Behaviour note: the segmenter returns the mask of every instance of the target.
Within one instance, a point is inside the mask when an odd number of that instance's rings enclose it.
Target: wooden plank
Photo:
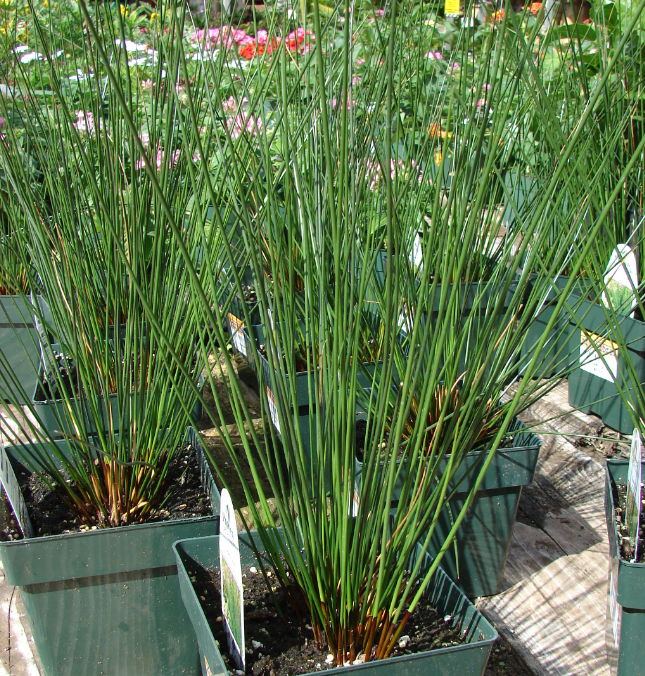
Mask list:
[[[522,419],[540,424],[542,430],[557,432],[562,436],[544,435],[534,484],[524,489],[507,564],[505,579],[511,586],[498,596],[478,600],[478,607],[494,623],[536,676],[550,675],[575,676],[610,676],[605,651],[605,624],[608,565],[608,549],[604,511],[604,467],[570,441],[580,434],[597,435],[603,424],[596,418],[570,410],[565,382],[524,414]],[[555,420],[544,422],[550,416]]]

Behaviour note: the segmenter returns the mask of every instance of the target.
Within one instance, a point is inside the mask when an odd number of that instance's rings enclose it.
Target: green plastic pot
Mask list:
[[[66,434],[71,435],[76,433],[66,414],[67,406],[66,402],[61,399],[41,401],[36,399],[37,384],[42,381],[42,369],[39,369],[39,379],[35,386],[31,403],[37,415],[38,422],[50,437],[59,437]],[[118,397],[115,393],[108,395],[109,409],[105,402],[105,398],[101,397],[103,429],[118,432],[120,428]],[[95,420],[93,420],[85,397],[73,397],[70,401],[76,416],[83,415],[85,419],[86,431],[91,434],[97,431]],[[203,407],[199,399],[193,406],[190,417],[192,422],[197,422],[201,419],[203,412]],[[201,389],[205,380],[201,374],[197,385]],[[135,395],[130,394],[130,406],[135,406]],[[129,424],[129,413],[125,414],[125,425]],[[110,415],[113,422],[110,426]]]
[[[539,357],[539,361],[542,365],[537,371],[534,377],[538,379],[543,378],[551,378],[557,373],[575,365],[579,357],[579,338],[576,344],[574,326],[567,312],[563,311],[548,334],[547,341]],[[526,339],[521,348],[520,363],[527,364],[533,357],[537,343],[542,337],[553,315],[559,296],[551,289],[539,314],[535,317],[528,330]],[[559,276],[555,281],[555,285],[561,293],[569,282],[569,276]]]
[[[635,426],[629,414],[629,409],[620,396],[610,373],[604,378],[579,366],[568,378],[568,395],[570,405],[587,413],[593,413],[601,417],[605,425],[621,433],[630,434]],[[620,317],[619,324],[638,381],[645,386],[645,322],[627,317]],[[577,311],[582,326],[586,330],[606,340],[609,334],[605,311],[600,305],[583,300],[579,304]],[[636,402],[638,398],[628,378],[623,378],[622,373],[626,371],[622,356],[618,354],[615,376],[622,387],[632,393],[631,400]],[[574,332],[574,342],[578,348],[578,360],[580,360],[580,350],[582,331],[579,327]]]
[[[497,451],[480,487],[456,535],[457,557],[452,546],[446,553],[442,561],[443,568],[469,598],[494,595],[500,592],[518,509],[522,486],[532,483],[542,442],[539,437],[528,431],[520,421],[516,419],[511,430],[515,432],[511,446]],[[430,553],[436,554],[440,549],[477,478],[480,465],[485,460],[486,450],[467,454],[448,490],[457,492],[440,515],[429,548]],[[394,489],[393,500],[397,504],[404,481],[404,469],[400,474]],[[357,461],[357,482],[361,479],[362,464]],[[441,465],[448,465],[445,458]]]
[[[445,648],[358,665],[348,666],[342,669],[342,674],[354,672],[382,676],[419,676],[427,674],[434,676],[483,676],[492,646],[497,637],[497,632],[452,582],[440,567],[435,574],[426,593],[426,598],[440,614],[453,616],[455,620],[466,632],[466,641],[463,645]],[[189,616],[193,624],[199,645],[203,676],[227,676],[228,672],[190,580],[190,571],[200,568],[219,569],[219,536],[177,541],[173,546],[176,558],[182,597]],[[257,563],[247,536],[240,534],[240,554],[243,565]],[[259,537],[254,533],[255,546],[262,551]],[[432,560],[427,556],[426,567]]]
[[[19,296],[0,296],[0,349],[3,354],[2,362],[0,366],[0,396],[4,399],[10,398],[26,405],[37,381],[40,358],[38,336],[34,321],[34,314],[27,301]],[[5,364],[10,368],[11,372],[7,371]]]
[[[610,567],[606,621],[606,650],[612,676],[645,676],[645,664],[643,648],[645,644],[645,563],[631,563],[623,559],[620,552],[613,488],[618,481],[627,482],[629,464],[628,460],[608,459],[606,463],[605,506],[610,552]],[[641,468],[645,474],[645,462]]]
[[[518,221],[522,222],[531,210],[533,205],[539,194],[539,186],[535,177],[517,172],[507,172],[504,177],[504,210],[502,218],[503,225],[510,229]]]
[[[199,676],[199,653],[193,629],[181,599],[175,559],[171,546],[176,539],[217,534],[219,529],[219,495],[195,432],[189,428],[186,439],[197,446],[204,486],[213,506],[213,516],[28,539],[0,543],[0,552],[8,584],[19,587],[45,676]],[[16,447],[6,447],[12,461],[25,462]],[[59,446],[65,451],[67,442],[60,441]]]

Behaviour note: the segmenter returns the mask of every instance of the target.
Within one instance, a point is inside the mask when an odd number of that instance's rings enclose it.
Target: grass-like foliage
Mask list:
[[[194,240],[193,191],[189,168],[199,159],[177,152],[183,141],[179,134],[176,101],[159,68],[154,86],[145,87],[128,74],[125,40],[111,14],[103,16],[98,4],[96,17],[112,66],[119,74],[119,89],[138,112],[136,133],[124,122],[112,84],[107,81],[91,41],[72,46],[84,82],[81,94],[70,82],[55,56],[59,45],[54,27],[36,23],[43,61],[36,76],[15,57],[13,96],[2,99],[2,117],[11,120],[2,139],[3,213],[13,226],[12,240],[32,293],[33,313],[41,328],[40,387],[26,417],[15,419],[25,433],[43,444],[23,449],[60,496],[86,525],[115,526],[146,520],[157,507],[166,487],[167,470],[182,440],[190,411],[197,400],[194,390],[203,366],[197,354],[198,316],[189,311],[190,294],[182,278],[180,251],[168,228],[168,217],[177,218],[188,246]],[[54,429],[40,428],[42,404],[48,403],[55,417]],[[151,330],[146,314],[156,317],[164,340]],[[165,213],[155,190],[170,197]],[[62,447],[52,441],[56,431],[68,442]],[[173,358],[185,369],[182,378]]]
[[[263,410],[262,432],[255,426],[237,380],[224,379],[252,479],[247,481],[218,400],[209,414],[236,467],[256,527],[279,583],[320,646],[327,644],[337,663],[387,658],[449,548],[500,445],[508,442],[516,414],[566,375],[568,356],[551,351],[549,331],[570,304],[570,293],[644,148],[642,139],[625,151],[622,131],[611,129],[599,140],[599,106],[612,92],[636,18],[626,27],[588,90],[573,89],[565,60],[559,72],[539,70],[532,51],[541,26],[535,21],[527,34],[512,11],[480,31],[453,25],[452,50],[435,70],[417,36],[425,30],[423,4],[410,7],[393,0],[374,24],[366,68],[357,77],[354,38],[374,17],[345,2],[324,13],[316,0],[311,14],[299,16],[304,44],[287,49],[292,20],[273,14],[268,22],[268,45],[249,67],[235,51],[207,49],[206,32],[196,59],[187,59],[182,37],[189,18],[182,3],[164,2],[152,78],[154,95],[142,121],[141,92],[114,41],[126,39],[105,26],[124,26],[118,15],[108,22],[104,6],[78,3],[86,28],[86,64],[93,64],[93,134],[82,140],[64,92],[56,84],[56,61],[46,62],[53,103],[48,106],[50,142],[40,143],[39,117],[30,106],[25,137],[11,133],[2,157],[21,211],[28,216],[24,234],[58,328],[68,324],[77,339],[65,347],[83,373],[83,387],[108,392],[110,367],[95,369],[97,336],[131,392],[144,359],[146,379],[183,403],[197,395],[192,358],[196,348],[199,364],[225,344],[223,276],[231,296],[243,297],[245,279],[252,278],[263,325],[268,372],[254,354]],[[454,478],[467,453],[481,453],[474,485],[440,548],[428,549],[440,515],[455,491]],[[146,445],[138,445],[142,424],[171,416],[172,400],[145,396],[142,419],[127,432],[132,466],[143,467],[144,448],[159,458],[169,446],[157,443],[162,425],[149,425]],[[552,291],[555,310],[547,328],[523,362],[519,357],[529,329]],[[535,198],[517,204],[506,176],[528,177],[539,186]],[[368,419],[360,482],[357,478],[356,415]],[[607,158],[624,149],[609,195],[603,193]],[[32,152],[46,168],[36,187],[23,154]],[[120,308],[126,316],[126,351],[107,327],[121,323]],[[541,381],[532,378],[546,360],[560,367],[555,377]],[[421,574],[417,546],[434,557],[432,565]],[[81,260],[90,246],[101,252],[101,264]],[[554,106],[568,99],[576,115],[564,116]],[[111,462],[121,445],[111,440],[110,453],[95,458]],[[570,274],[563,291],[555,287],[556,277]],[[87,349],[79,326],[94,333]],[[231,375],[231,357],[224,349],[221,361]],[[269,507],[268,497],[276,498],[277,520]],[[398,502],[394,498],[395,483],[404,484]],[[233,83],[224,98],[219,82]],[[615,118],[624,127],[628,110]]]

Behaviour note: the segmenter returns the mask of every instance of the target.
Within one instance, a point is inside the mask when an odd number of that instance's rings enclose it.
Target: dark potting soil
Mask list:
[[[246,648],[246,674],[256,676],[289,676],[331,669],[336,666],[328,661],[328,650],[318,651],[315,645],[312,631],[307,627],[302,629],[282,590],[278,584],[273,588],[276,602],[283,612],[283,619],[278,616],[272,597],[259,570],[251,573],[252,567],[243,565],[245,638]],[[426,651],[435,648],[459,645],[463,643],[458,627],[453,627],[453,617],[440,615],[428,604],[420,604],[409,619],[399,644],[392,653],[392,657]],[[227,640],[222,619],[220,580],[220,572],[196,567],[188,571],[214,637],[218,643],[223,658],[230,672],[235,673],[235,665],[227,654]]]
[[[169,521],[186,518],[193,518],[212,514],[211,502],[203,490],[196,450],[191,446],[185,446],[171,462],[167,476],[166,485],[158,507],[145,519],[145,523]],[[91,527],[81,523],[71,510],[40,476],[25,469],[22,465],[14,464],[14,469],[25,499],[31,522],[36,536],[44,536],[96,530],[97,526]],[[3,489],[2,496],[2,521],[0,533],[0,540],[5,541],[22,539],[22,533],[7,500]]]
[[[618,482],[614,487],[614,504],[617,505],[616,509],[616,513],[619,535],[623,537],[620,544],[621,550],[621,555],[623,559],[631,562],[633,558],[633,549],[629,541],[627,528],[625,523],[626,515],[626,503],[627,483]],[[637,563],[645,563],[645,499],[641,501],[640,517],[638,534]]]
[[[486,669],[483,676],[532,676],[532,674],[525,665],[506,640],[500,635],[498,640],[493,646]]]

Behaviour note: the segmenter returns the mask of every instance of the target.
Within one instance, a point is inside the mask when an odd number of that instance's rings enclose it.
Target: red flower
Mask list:
[[[251,60],[256,53],[256,44],[254,40],[250,40],[241,47],[239,51],[239,56]]]

